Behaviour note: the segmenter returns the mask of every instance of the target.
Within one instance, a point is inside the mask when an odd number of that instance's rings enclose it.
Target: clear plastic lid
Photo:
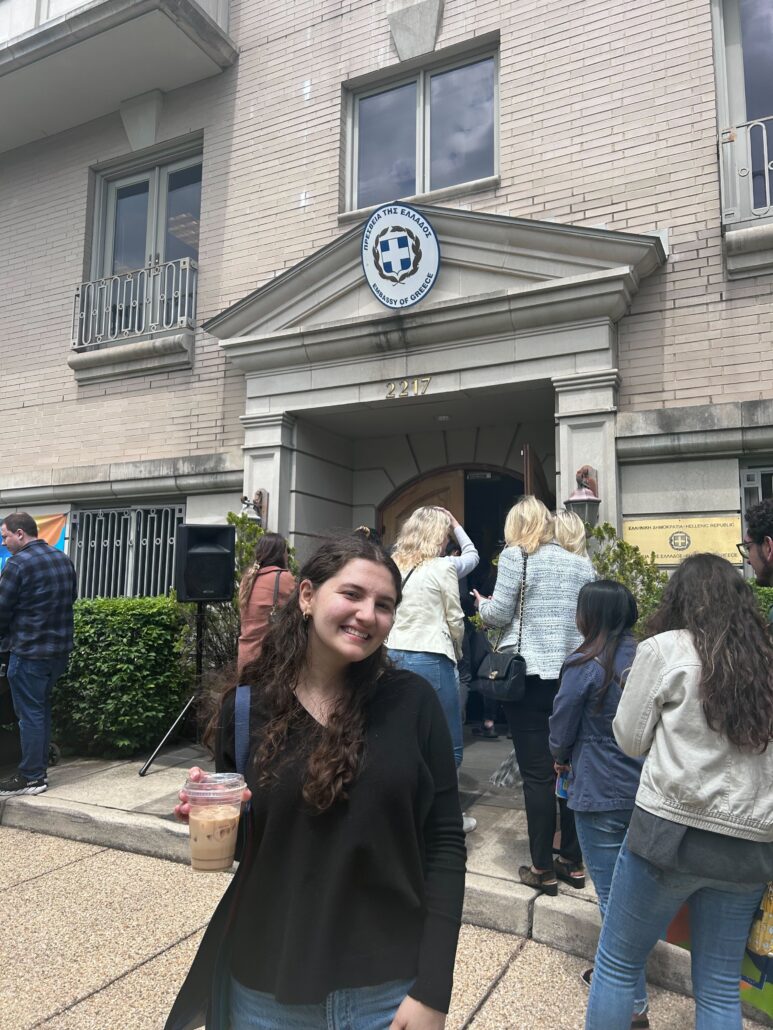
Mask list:
[[[195,781],[188,779],[183,787],[190,803],[195,804],[217,804],[240,803],[245,785],[244,777],[238,773],[205,773],[202,778]]]

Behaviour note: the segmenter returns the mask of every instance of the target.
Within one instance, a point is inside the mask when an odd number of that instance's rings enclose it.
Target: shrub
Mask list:
[[[656,565],[654,552],[646,557],[638,547],[618,538],[615,528],[608,522],[589,530],[590,546],[589,551],[592,562],[599,578],[615,580],[624,584],[635,596],[639,612],[638,627],[642,627],[659,602],[669,577]]]
[[[754,593],[763,616],[767,619],[770,612],[773,616],[773,587],[763,587],[758,585],[753,581],[750,585]]]
[[[181,708],[184,695],[191,689],[192,675],[183,609],[172,597],[81,600],[75,604],[75,645],[67,672],[54,689],[52,705],[53,735],[60,744],[81,754],[128,755],[156,744]]]

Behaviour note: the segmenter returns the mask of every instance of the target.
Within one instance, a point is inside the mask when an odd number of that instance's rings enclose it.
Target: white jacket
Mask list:
[[[683,825],[759,842],[773,842],[773,743],[763,754],[740,750],[707,725],[699,692],[701,663],[689,631],[679,630],[659,634],[640,644],[612,726],[618,743],[624,752],[632,756],[647,754],[635,803],[649,813]]]
[[[457,655],[461,654],[461,645],[464,634],[463,614],[460,603],[458,578],[455,565],[450,558],[438,557],[416,567],[407,580],[404,572],[405,585],[402,600],[397,610],[394,624],[386,642],[390,649],[442,654],[455,662]]]

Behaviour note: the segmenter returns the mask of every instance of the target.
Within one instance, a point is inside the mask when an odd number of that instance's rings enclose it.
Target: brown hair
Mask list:
[[[683,628],[690,632],[702,665],[700,689],[704,714],[710,728],[723,735],[739,749],[764,752],[773,736],[773,645],[751,589],[738,572],[728,561],[714,554],[697,554],[686,559],[674,573],[666,587],[660,604],[647,622],[647,636]]]
[[[251,686],[253,704],[258,704],[265,720],[264,731],[255,756],[257,781],[260,786],[271,786],[284,759],[288,734],[305,715],[294,691],[308,659],[308,626],[299,606],[299,586],[296,587],[287,604],[280,609],[264,640],[261,655],[242,670],[242,682]],[[369,704],[374,694],[377,681],[389,664],[384,645],[362,662],[352,663],[346,671],[346,689],[333,709],[326,726],[318,725],[305,745],[306,767],[303,785],[303,799],[318,812],[327,811],[336,801],[344,799],[359,770],[363,754]],[[308,579],[315,589],[340,572],[349,562],[360,559],[383,565],[391,574],[398,604],[401,598],[401,577],[396,565],[383,549],[359,533],[323,544],[301,568],[297,583]],[[219,709],[207,728],[204,742],[211,743],[219,727],[223,699],[233,690],[233,685],[221,698]]]
[[[248,602],[256,579],[261,569],[270,566],[282,569],[287,569],[287,541],[283,536],[277,533],[270,532],[261,536],[256,545],[253,564],[246,570],[241,579],[239,589],[239,605],[242,609]]]
[[[21,530],[27,535],[34,538],[38,538],[38,528],[34,519],[27,512],[18,512],[10,514],[1,520],[0,525],[5,525],[6,529],[11,533],[15,533]]]

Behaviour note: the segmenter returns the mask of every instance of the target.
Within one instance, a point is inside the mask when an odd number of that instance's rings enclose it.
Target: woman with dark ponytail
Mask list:
[[[322,545],[301,569],[296,589],[267,632],[260,657],[243,670],[242,682],[251,685],[249,758],[245,774],[251,797],[250,833],[239,869],[211,922],[196,959],[166,1025],[168,1030],[198,1027],[206,1010],[208,1030],[286,1027],[301,1030],[356,1027],[360,1030],[443,1030],[449,1003],[464,889],[465,846],[452,745],[443,712],[431,686],[412,672],[391,667],[383,646],[401,596],[401,577],[392,559],[368,538],[358,534]],[[234,691],[228,691],[211,727],[218,771],[235,770]],[[177,816],[187,818],[188,806],[182,794]]]
[[[647,624],[648,638],[640,644],[613,723],[619,746],[630,756],[646,756],[628,833],[618,857],[597,952],[586,1023],[587,1030],[628,1030],[636,991],[649,953],[683,903],[689,907],[693,988],[697,1030],[742,1030],[739,977],[749,930],[767,881],[773,878],[773,646],[749,586],[730,563],[714,554],[700,554],[687,558],[668,581],[661,603]]]

